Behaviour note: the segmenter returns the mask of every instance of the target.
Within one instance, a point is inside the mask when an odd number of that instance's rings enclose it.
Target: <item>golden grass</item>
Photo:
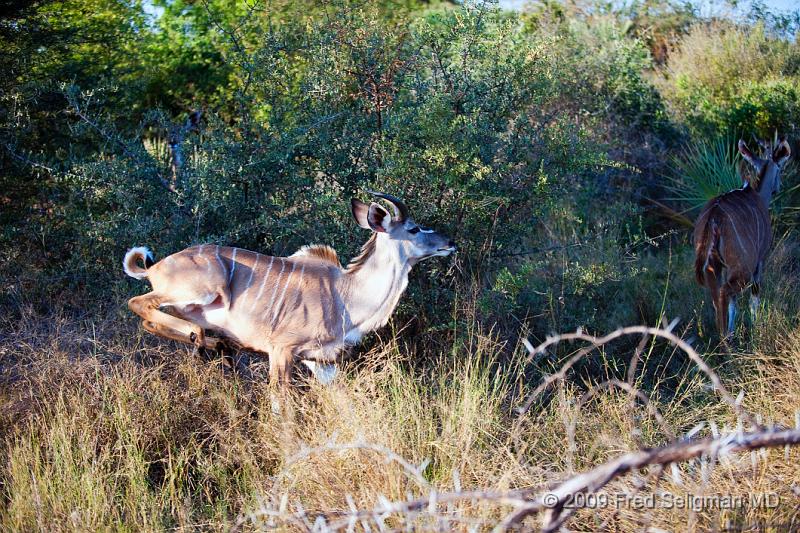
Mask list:
[[[268,527],[298,531],[339,520],[348,512],[430,494],[469,490],[545,489],[551,484],[631,450],[667,443],[666,435],[640,402],[632,407],[626,391],[603,390],[581,406],[577,402],[589,382],[574,372],[522,417],[514,412],[542,377],[520,346],[511,355],[495,337],[474,326],[457,339],[447,353],[428,355],[425,364],[412,364],[416,354],[398,338],[389,338],[352,363],[331,387],[310,382],[284,400],[280,413],[273,412],[273,394],[257,364],[252,381],[224,372],[220,364],[191,357],[186,349],[130,329],[131,317],[84,320],[23,314],[0,340],[0,529],[12,531],[183,530],[253,530]],[[694,530],[766,524],[765,530],[781,530],[797,521],[800,451],[775,451],[679,465],[679,479],[670,470],[657,482],[644,472],[619,478],[599,493],[615,503],[619,494],[660,495],[655,509],[636,509],[626,505],[579,511],[568,523],[570,529],[626,531],[649,527],[667,530]],[[757,333],[741,341],[741,353],[711,357],[733,395],[744,390],[744,405],[767,421],[792,427],[800,407],[800,332],[796,318],[798,299],[790,287],[792,257],[783,246],[776,254],[772,284],[765,284],[765,306]],[[706,378],[687,365],[681,375],[636,381],[678,435],[704,422],[700,435],[737,426],[736,415],[709,390]],[[410,523],[420,529],[488,529],[511,509],[491,501],[467,499],[437,506],[438,516],[387,514],[383,527],[391,528]],[[781,504],[730,510],[665,508],[665,492],[678,496],[720,494],[778,494]],[[669,356],[673,349],[658,342],[644,364]],[[605,360],[626,347],[608,347],[591,357]],[[553,365],[577,346],[566,346],[551,357]]]

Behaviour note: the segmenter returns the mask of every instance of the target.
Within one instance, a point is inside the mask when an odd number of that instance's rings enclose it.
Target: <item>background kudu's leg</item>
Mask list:
[[[720,289],[720,311],[723,316],[723,320],[727,318],[724,329],[720,329],[721,335],[725,335],[726,338],[732,338],[735,329],[736,303],[738,294],[746,287],[746,283],[737,273],[730,276],[730,278]],[[727,317],[725,316],[727,310]]]
[[[721,290],[718,290],[714,305],[717,328],[720,336],[723,340],[727,339],[727,309],[728,299]]]
[[[736,306],[737,294],[729,294],[728,298],[727,313],[727,329],[726,336],[730,338],[733,336],[735,328]]]
[[[761,278],[762,265],[760,262],[754,274],[751,286],[751,293],[749,305],[750,308],[751,320],[754,325],[756,322],[760,304],[760,298],[759,298]]]
[[[719,280],[717,275],[718,269],[714,268],[710,268],[704,272],[705,280],[705,285],[709,288],[713,308],[714,310],[715,320],[720,336],[724,336],[726,329],[725,318],[725,314],[727,310],[727,302],[722,300],[722,292],[720,291]]]

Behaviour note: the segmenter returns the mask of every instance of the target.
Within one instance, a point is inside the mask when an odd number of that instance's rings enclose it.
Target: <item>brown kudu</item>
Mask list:
[[[416,263],[429,257],[450,255],[455,249],[455,243],[444,235],[414,223],[402,201],[387,194],[373,193],[392,205],[394,216],[376,203],[366,204],[356,199],[351,200],[351,212],[359,226],[372,232],[360,255],[343,268],[334,249],[319,245],[305,246],[289,257],[273,257],[242,249],[209,244],[190,247],[155,263],[148,249],[141,247],[130,249],[123,260],[124,272],[138,279],[147,278],[153,288],[153,292],[132,298],[128,307],[142,318],[145,329],[158,335],[204,348],[215,348],[220,340],[205,336],[205,329],[221,332],[223,337],[241,347],[269,355],[271,383],[288,384],[294,360],[303,361],[322,382],[332,379],[339,354],[359,341],[363,335],[387,323],[407,285],[409,272]],[[161,311],[164,306],[172,307],[172,314]]]
[[[772,196],[779,190],[781,170],[791,153],[789,145],[783,138],[772,146],[762,144],[765,148],[762,158],[755,156],[748,148],[743,140],[739,141],[738,148],[744,160],[754,168],[757,177],[753,182],[747,180],[742,188],[718,196],[707,203],[702,210],[694,226],[695,270],[697,282],[710,290],[717,326],[721,336],[726,339],[733,334],[735,321],[737,295],[750,284],[751,288],[750,314],[755,317],[763,268],[772,240],[769,206]]]

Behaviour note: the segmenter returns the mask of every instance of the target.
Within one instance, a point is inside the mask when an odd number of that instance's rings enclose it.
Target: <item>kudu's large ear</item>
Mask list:
[[[785,139],[781,139],[780,143],[775,149],[772,154],[772,159],[777,165],[782,167],[790,157],[791,153],[790,145]]]
[[[748,148],[744,140],[740,139],[738,143],[738,149],[744,160],[751,164],[756,170],[756,171],[760,173],[763,166],[764,162],[754,155]]]
[[[373,202],[369,205],[355,198],[351,199],[351,208],[353,215],[359,226],[365,229],[369,229],[376,232],[387,232],[391,219],[391,215],[378,204]]]

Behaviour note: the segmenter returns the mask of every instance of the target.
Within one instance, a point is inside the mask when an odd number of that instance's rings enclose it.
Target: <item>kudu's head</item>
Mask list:
[[[369,205],[355,198],[351,199],[351,207],[353,215],[357,222],[362,228],[371,230],[398,248],[402,256],[406,258],[412,263],[434,256],[446,256],[455,251],[456,247],[454,241],[448,237],[428,228],[419,225],[409,217],[408,209],[402,201],[391,195],[369,191],[372,194],[387,201],[393,207],[393,215],[377,203],[373,202]]]
[[[781,138],[771,145],[770,143],[759,141],[763,151],[760,157],[755,156],[748,148],[743,140],[739,140],[738,147],[742,157],[755,169],[757,176],[757,181],[754,185],[754,189],[769,203],[771,196],[779,191],[781,183],[781,172],[791,153],[790,147],[787,141]]]

